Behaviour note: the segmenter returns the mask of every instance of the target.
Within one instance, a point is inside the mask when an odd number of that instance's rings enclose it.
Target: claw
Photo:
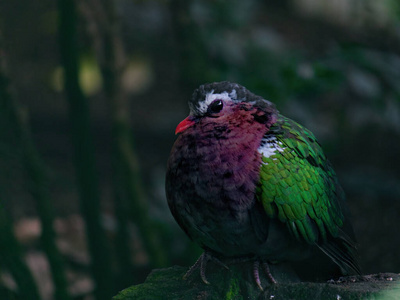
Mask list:
[[[205,254],[209,256],[209,258],[213,260],[219,265],[227,270],[229,270],[229,267],[224,263],[216,257],[209,255],[211,254]]]
[[[261,285],[261,282],[259,274],[259,264],[260,264],[259,260],[255,260],[253,266],[253,273],[254,279],[258,287],[262,292],[263,290],[263,289]],[[271,273],[270,270],[269,266],[267,262],[263,262],[262,265],[265,273],[272,284],[277,284],[277,282]]]
[[[209,281],[207,279],[205,274],[206,268],[207,263],[210,258],[205,254],[203,253],[201,257],[202,257],[200,267],[200,275],[202,280],[205,284],[209,284]]]
[[[185,274],[182,278],[185,280],[192,275],[195,270],[200,269],[200,276],[203,282],[207,285],[211,283],[207,280],[206,273],[206,269],[208,261],[213,260],[219,265],[223,267],[228,270],[230,270],[228,266],[216,257],[211,254],[207,251],[204,251],[200,256],[197,261],[193,264]],[[260,264],[260,260],[255,260],[253,266],[253,274],[255,282],[258,288],[262,291],[264,290],[262,286],[259,271]],[[267,262],[262,262],[263,269],[269,280],[273,284],[277,284],[277,282],[270,271],[269,266]]]
[[[254,260],[253,269],[253,273],[255,281],[258,287],[262,292],[263,290],[263,289],[261,285],[261,281],[259,275],[259,262],[257,259],[255,262]]]
[[[197,260],[189,269],[185,274],[183,277],[184,280],[186,280],[194,271],[195,270],[202,264],[203,257],[204,253],[197,259]]]
[[[206,267],[209,260],[213,260],[219,265],[223,267],[229,271],[229,267],[217,258],[211,254],[207,251],[205,251],[198,259],[193,266],[192,265],[182,278],[185,280],[197,269],[200,268],[200,274],[202,281],[206,284],[210,284],[206,276]]]
[[[270,270],[269,266],[267,262],[265,262],[263,263],[264,271],[267,275],[272,284],[277,284],[277,282],[271,273]]]

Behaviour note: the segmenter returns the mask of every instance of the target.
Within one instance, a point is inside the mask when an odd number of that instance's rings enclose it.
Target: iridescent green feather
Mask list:
[[[272,155],[269,152],[269,157],[263,156],[260,177],[261,182],[259,190],[259,198],[262,202],[267,215],[272,218],[276,217],[281,221],[286,223],[288,228],[297,239],[301,239],[311,244],[318,242],[321,237],[324,242],[327,237],[327,232],[336,237],[343,222],[343,216],[340,209],[338,195],[343,195],[336,191],[338,185],[335,173],[324,155],[320,146],[311,132],[292,120],[280,115],[277,122],[271,128],[266,138],[276,138],[271,141],[277,143],[278,147]]]

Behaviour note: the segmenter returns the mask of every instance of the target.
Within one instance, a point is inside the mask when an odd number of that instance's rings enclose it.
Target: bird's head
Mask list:
[[[198,89],[195,90],[189,102],[190,113],[188,117],[179,123],[175,132],[177,134],[182,132],[196,124],[203,121],[212,120],[214,124],[219,123],[223,124],[230,120],[237,119],[240,114],[244,114],[256,122],[264,124],[269,128],[272,124],[276,122],[278,113],[274,104],[266,100],[260,96],[254,94],[239,84],[224,81],[201,85]]]

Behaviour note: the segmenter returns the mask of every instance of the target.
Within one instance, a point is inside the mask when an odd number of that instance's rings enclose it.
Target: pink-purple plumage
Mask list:
[[[314,149],[320,150],[319,145],[312,145],[305,150],[301,147],[293,146],[293,151],[283,153],[282,142],[286,142],[290,145],[304,141],[302,135],[308,135],[308,131],[298,133],[286,128],[289,121],[280,115],[273,104],[259,96],[253,94],[240,85],[227,82],[200,85],[189,102],[190,116],[179,124],[176,131],[179,135],[173,147],[168,163],[166,179],[166,190],[169,207],[176,220],[189,237],[207,251],[208,255],[220,258],[238,259],[242,258],[265,262],[270,261],[292,261],[304,259],[310,254],[313,248],[319,247],[336,263],[343,269],[353,269],[358,273],[358,265],[354,258],[351,226],[346,221],[338,207],[345,204],[341,194],[341,189],[328,162],[323,161],[324,165],[318,165],[321,156],[302,157],[307,152],[313,154]],[[310,172],[328,172],[325,179],[321,179],[322,184],[329,179],[329,185],[338,191],[326,192],[331,202],[326,208],[336,223],[328,223],[314,216],[305,215],[303,220],[294,219],[291,208],[297,217],[302,214],[302,205],[308,209],[307,202],[290,205],[291,201],[297,201],[297,195],[290,196],[291,188],[280,188],[285,199],[273,192],[270,197],[265,191],[272,188],[263,179],[275,175],[269,172],[282,172],[282,187],[287,187],[294,182],[289,176],[299,177],[303,158],[306,163],[313,162]],[[286,160],[295,155],[300,155],[296,161],[301,163],[298,167],[288,164],[279,171],[279,157],[284,155]],[[284,206],[286,215],[282,221],[282,211],[274,218],[269,210],[276,211]],[[337,236],[325,236],[323,225],[329,228],[333,233],[338,232]],[[270,164],[277,162],[274,170],[268,171],[266,159],[272,159]],[[300,221],[307,225],[308,233],[316,235],[307,236],[301,229]],[[307,192],[310,188],[300,178],[299,184],[303,185]],[[314,188],[321,190],[320,186],[316,184]],[[293,128],[301,128],[295,123]],[[312,139],[310,136],[307,141],[311,143]],[[281,135],[283,141],[277,140]],[[303,242],[301,234],[306,237]],[[265,148],[267,143],[271,148]],[[345,222],[346,226],[340,227]]]

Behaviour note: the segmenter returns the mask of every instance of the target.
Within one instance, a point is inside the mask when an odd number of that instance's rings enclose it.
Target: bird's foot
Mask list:
[[[256,283],[258,287],[262,292],[263,290],[261,283],[259,272],[260,261],[259,260],[255,260],[253,266],[253,275]],[[277,282],[273,276],[270,271],[269,266],[267,262],[262,262],[262,266],[264,270],[265,273],[272,284],[277,284]]]
[[[200,268],[200,274],[202,281],[206,284],[210,284],[206,277],[206,268],[208,261],[212,260],[214,261],[221,266],[228,270],[229,270],[228,266],[226,265],[216,257],[211,254],[207,251],[205,251],[198,259],[195,263],[195,264],[190,267],[183,277],[185,281],[196,269]]]

